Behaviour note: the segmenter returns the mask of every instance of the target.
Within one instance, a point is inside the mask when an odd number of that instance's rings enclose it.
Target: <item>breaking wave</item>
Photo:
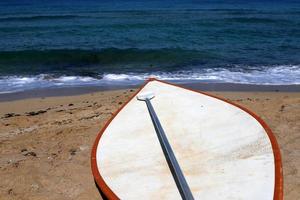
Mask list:
[[[122,85],[133,85],[140,84],[145,80],[152,77],[162,80],[166,80],[176,82],[200,82],[223,83],[255,84],[262,85],[291,85],[300,84],[300,65],[282,65],[280,66],[252,68],[251,70],[242,70],[238,67],[229,69],[225,68],[213,68],[197,70],[191,70],[168,72],[161,72],[159,71],[151,73],[106,73],[91,77],[92,76],[69,76],[63,75],[59,76],[50,74],[42,74],[35,76],[4,76],[0,77],[0,93],[10,93],[14,92],[40,88],[66,87],[77,86],[89,86]]]

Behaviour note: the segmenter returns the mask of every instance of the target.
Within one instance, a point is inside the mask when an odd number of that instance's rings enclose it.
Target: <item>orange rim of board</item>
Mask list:
[[[93,176],[96,183],[99,188],[106,198],[114,200],[116,199],[120,199],[108,186],[105,182],[99,171],[101,170],[98,167],[96,159],[97,149],[101,137],[111,122],[124,107],[151,81],[157,81],[162,83],[167,84],[201,94],[215,98],[230,104],[241,109],[249,114],[253,117],[259,122],[266,132],[268,136],[271,143],[274,157],[275,171],[275,180],[273,200],[283,200],[283,177],[281,156],[279,146],[275,136],[271,130],[265,122],[257,115],[255,113],[244,107],[220,97],[204,92],[191,89],[163,81],[153,78],[149,78],[130,98],[130,99],[123,104],[111,117],[105,124],[98,134],[93,145],[91,153],[91,167]]]

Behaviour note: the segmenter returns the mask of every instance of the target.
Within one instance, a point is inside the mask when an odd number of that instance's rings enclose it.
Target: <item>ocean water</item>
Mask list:
[[[0,93],[5,93],[38,88],[96,85],[127,85],[140,83],[149,77],[153,77],[178,82],[221,82],[255,84],[300,84],[300,1],[278,1],[274,0],[248,1],[244,0],[212,1],[171,1],[119,0],[115,1],[77,0],[66,0],[62,2],[55,0],[0,0]]]

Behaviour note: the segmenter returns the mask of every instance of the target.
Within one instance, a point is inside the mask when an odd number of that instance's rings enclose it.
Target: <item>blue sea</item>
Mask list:
[[[285,85],[300,84],[300,1],[275,1],[269,0],[253,1],[249,0],[207,1],[192,1],[184,0],[180,1],[112,0],[66,0],[62,1],[54,0],[0,0],[0,93],[6,93],[41,88],[81,86],[130,85],[140,83],[149,77],[178,82],[196,82],[233,83],[268,85]]]

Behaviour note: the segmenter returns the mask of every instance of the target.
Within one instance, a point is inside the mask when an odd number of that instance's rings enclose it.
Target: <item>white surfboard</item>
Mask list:
[[[243,107],[211,95],[187,89],[171,84],[153,79],[150,79],[121,109],[117,111],[100,132],[95,141],[91,158],[92,171],[96,183],[104,198],[115,199],[182,199],[182,197],[174,180],[154,127],[145,102],[137,100],[136,96],[150,92],[156,97],[150,100],[163,129],[194,199],[257,199],[283,199],[282,184],[282,173],[280,153],[276,139],[266,124],[255,114]]]

